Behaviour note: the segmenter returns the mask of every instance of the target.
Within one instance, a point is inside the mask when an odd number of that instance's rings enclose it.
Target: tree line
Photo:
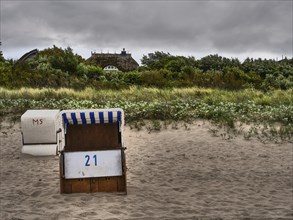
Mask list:
[[[143,56],[141,60],[141,65],[137,70],[129,72],[111,71],[106,71],[96,65],[88,63],[79,55],[74,53],[71,47],[64,48],[60,48],[55,46],[48,48],[38,52],[36,57],[27,61],[22,61],[8,60],[4,58],[2,52],[0,52],[0,86],[9,88],[32,87],[48,87],[52,88],[67,87],[77,89],[82,89],[86,87],[119,89],[120,88],[126,88],[133,85],[165,88],[174,87],[188,87],[193,86],[219,88],[231,90],[249,88],[254,88],[263,90],[278,89],[286,90],[293,87],[293,58],[289,59],[288,58],[278,61],[270,59],[256,59],[248,58],[241,62],[236,58],[228,58],[220,56],[218,54],[206,56],[200,59],[196,59],[193,57],[175,56],[165,52],[156,51]]]

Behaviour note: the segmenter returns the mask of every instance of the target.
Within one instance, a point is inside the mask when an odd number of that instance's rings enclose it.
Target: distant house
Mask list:
[[[33,50],[32,50],[26,53],[20,58],[19,59],[18,61],[27,61],[36,57],[38,53],[38,51],[39,50],[35,49]]]
[[[105,70],[119,71],[118,70],[125,72],[134,70],[138,68],[139,64],[132,58],[131,54],[126,52],[124,47],[120,54],[112,53],[91,53],[91,57],[87,59],[87,62],[90,63],[95,64],[102,67]]]

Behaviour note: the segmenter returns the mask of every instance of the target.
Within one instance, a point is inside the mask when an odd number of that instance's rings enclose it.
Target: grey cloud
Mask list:
[[[292,57],[292,2],[288,1],[238,1],[157,1],[46,1],[1,1],[1,37],[4,53],[24,47],[28,48],[49,47],[53,44],[64,47],[66,46],[88,48],[89,51],[95,49],[120,49],[126,46],[133,51],[140,51],[145,54],[157,50],[187,52],[193,55],[199,52],[209,54],[215,51],[219,53],[232,53],[236,55],[244,52],[249,53],[286,54]]]
[[[217,37],[213,40],[215,47],[222,49],[228,48],[232,51],[236,52],[240,49],[245,50],[270,50],[277,53],[282,52],[292,53],[290,43],[292,46],[292,22],[291,18],[292,14],[292,8],[290,8],[288,2],[271,2],[267,3],[261,2],[255,2],[248,5],[243,3],[238,5],[238,7],[233,7],[235,14],[229,14],[223,17],[221,21],[222,23],[216,26]]]

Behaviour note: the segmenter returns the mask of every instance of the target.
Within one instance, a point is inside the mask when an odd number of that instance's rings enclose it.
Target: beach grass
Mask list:
[[[0,88],[0,115],[5,116],[11,114],[20,115],[28,109],[81,109],[104,108],[122,108],[125,112],[125,118],[127,123],[137,123],[142,120],[163,121],[178,121],[191,122],[197,119],[206,119],[218,124],[234,128],[236,123],[247,124],[264,125],[275,133],[281,132],[283,136],[293,137],[293,89],[287,90],[273,90],[266,92],[250,89],[232,91],[216,89],[192,87],[193,88],[176,88],[166,89],[139,87],[134,86],[127,89],[117,90],[97,90],[90,87],[80,91],[66,88],[55,89],[49,88],[36,89],[32,88],[10,89]]]

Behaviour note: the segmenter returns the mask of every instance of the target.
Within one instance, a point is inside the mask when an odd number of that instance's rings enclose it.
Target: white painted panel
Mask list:
[[[23,145],[22,148],[22,153],[27,154],[29,154],[35,156],[47,156],[56,155],[57,153],[57,144],[45,144],[41,145],[37,144],[35,145]]]
[[[95,151],[73,152],[64,152],[64,165],[65,179],[83,178],[94,177],[118,176],[122,176],[122,169],[121,150],[106,150],[102,151]]]
[[[28,110],[22,115],[21,120],[21,128],[23,136],[23,140],[24,144],[38,144],[55,143],[57,142],[56,137],[56,132],[60,127],[59,118],[59,110]]]

